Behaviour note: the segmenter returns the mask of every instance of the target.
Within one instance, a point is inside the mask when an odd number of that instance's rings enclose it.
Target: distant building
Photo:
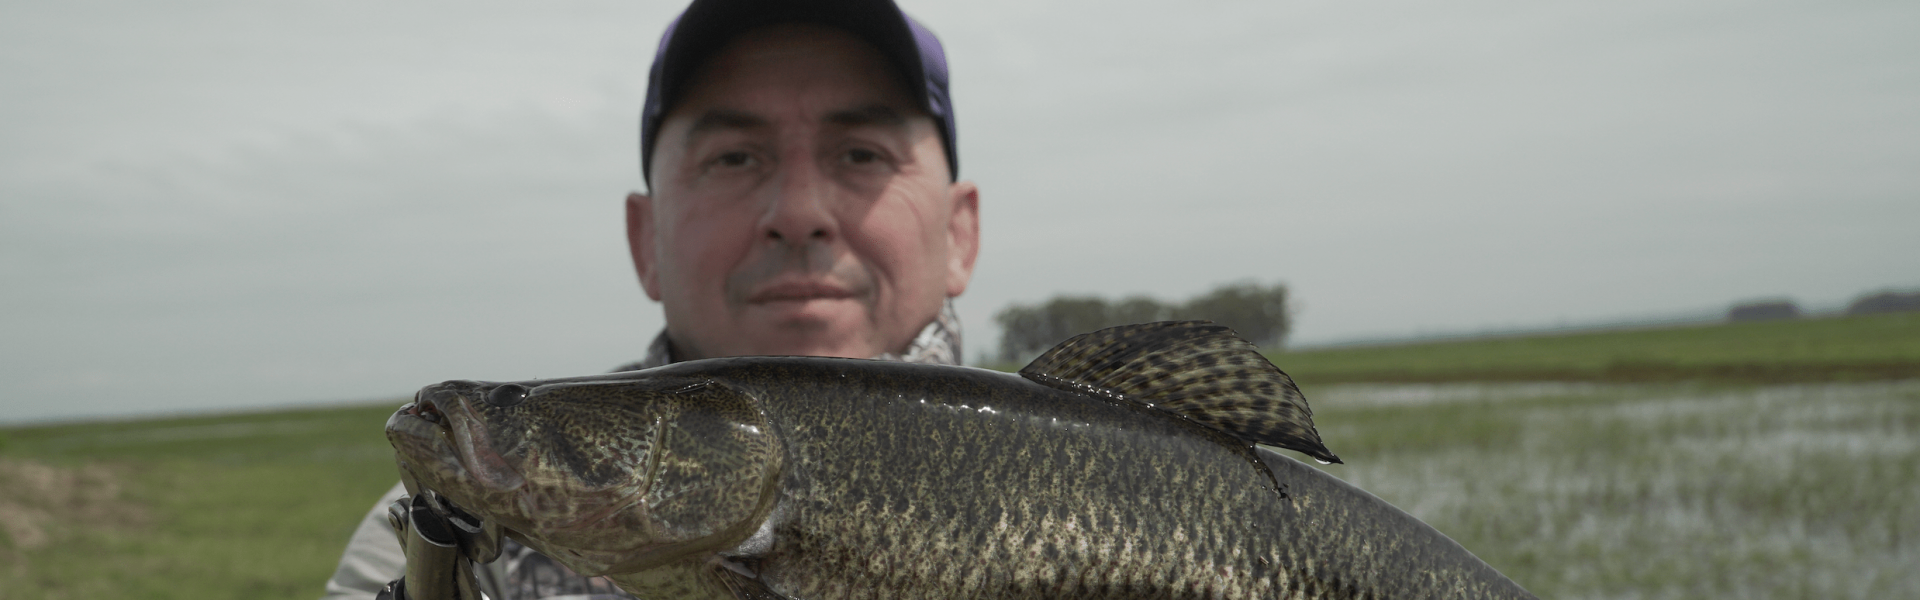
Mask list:
[[[1737,322],[1790,319],[1801,317],[1801,312],[1794,302],[1781,300],[1777,301],[1750,302],[1735,305],[1728,311],[1727,320]]]
[[[1883,291],[1860,297],[1850,304],[1846,310],[1846,314],[1855,315],[1909,311],[1920,311],[1920,291],[1903,292]]]

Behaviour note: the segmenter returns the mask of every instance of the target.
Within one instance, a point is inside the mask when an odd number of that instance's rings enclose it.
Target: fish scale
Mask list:
[[[792,587],[799,597],[894,597],[926,580],[960,597],[1003,597],[1002,589],[1030,589],[1044,597],[1076,596],[1078,581],[1125,586],[1122,573],[1147,587],[1183,586],[1150,565],[1201,558],[1207,566],[1227,557],[1219,536],[1190,534],[1183,523],[1201,512],[1248,522],[1260,520],[1258,497],[1274,495],[1264,478],[1230,455],[1235,448],[1210,441],[1183,444],[1146,458],[1137,453],[1143,437],[1191,440],[1184,424],[1106,403],[1050,416],[1025,404],[1061,405],[1055,391],[996,398],[989,389],[967,390],[940,368],[929,374],[928,390],[1000,408],[995,414],[929,402],[876,402],[847,407],[845,398],[784,402],[769,410],[772,420],[817,424],[791,432],[799,460],[786,486],[810,488],[809,498],[829,498],[828,503],[798,499],[775,539],[835,540],[836,548],[776,543],[763,560],[780,566],[763,572],[763,579],[823,582],[836,585]],[[1133,523],[1134,527],[1097,530],[1081,523],[1079,510],[1114,513],[1116,523]],[[989,543],[966,542],[959,524],[994,523]],[[1118,538],[1143,540],[1129,552],[1088,553],[1086,549]],[[930,464],[944,465],[926,478],[860,477],[848,471],[891,473],[928,471]],[[1027,449],[984,461],[965,459],[994,446]],[[975,595],[965,586],[950,588],[938,572],[962,582],[996,582]],[[786,380],[803,374],[770,369],[741,380]],[[934,431],[955,431],[951,444],[928,445]],[[1166,502],[1180,494],[1206,499],[1201,502]],[[956,420],[994,423],[989,427],[954,426]],[[1225,464],[1219,473],[1199,473],[1207,464]],[[1193,486],[1196,481],[1223,483],[1215,489]],[[870,456],[867,461],[828,460],[846,456]],[[1111,574],[1106,577],[1081,577],[1095,570]],[[900,566],[875,572],[874,563]],[[996,573],[1005,564],[1022,568]],[[1167,524],[1160,532],[1142,526]],[[850,510],[833,503],[854,502]]]
[[[642,598],[886,599],[1016,599],[1531,598],[1529,594],[1441,533],[1359,489],[1258,444],[1270,444],[1337,461],[1312,428],[1311,412],[1289,379],[1223,327],[1191,322],[1130,326],[1069,340],[1018,375],[958,367],[799,357],[745,357],[685,362],[640,372],[519,384],[531,390],[521,404],[502,407],[479,402],[495,384],[456,382],[421,392],[453,422],[484,422],[486,442],[466,455],[433,444],[429,425],[390,422],[390,436],[414,479],[584,574],[602,574]],[[635,454],[591,466],[592,479],[571,474],[566,461],[526,461],[525,489],[547,481],[574,505],[529,513],[514,497],[554,498],[552,490],[487,488],[459,471],[462,464],[551,454],[554,443],[638,449]],[[567,415],[566,434],[520,439],[546,414]],[[576,420],[593,407],[618,422],[596,425]],[[587,479],[619,480],[624,475],[634,482],[595,488]],[[608,435],[648,438],[644,443],[596,438]],[[605,515],[582,526],[581,515]]]

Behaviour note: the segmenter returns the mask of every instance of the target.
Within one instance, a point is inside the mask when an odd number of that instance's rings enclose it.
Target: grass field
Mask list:
[[[315,598],[333,569],[346,538],[377,497],[396,480],[391,452],[381,428],[397,401],[390,406],[301,411],[0,430],[0,599],[113,598]]]
[[[1882,315],[1522,336],[1382,346],[1368,346],[1274,353],[1273,361],[1304,385],[1351,382],[1560,381],[1639,382],[1703,380],[1766,383],[1875,380],[1920,378],[1920,313],[1894,313]]]
[[[1439,346],[1279,354],[1275,361],[1297,374],[1313,405],[1325,439],[1349,464],[1324,467],[1441,529],[1541,596],[1549,598],[1920,598],[1920,420],[1920,378],[1759,384],[1718,376],[1621,383],[1598,377],[1561,383],[1326,383],[1363,372],[1437,372],[1469,367],[1499,373],[1579,367],[1603,373],[1623,339],[1595,333],[1582,343],[1533,338],[1533,352],[1516,352],[1500,343],[1460,342],[1458,359]],[[0,599],[81,598],[316,598],[354,524],[395,478],[380,426],[397,401],[384,406],[0,429]],[[1910,317],[1646,332],[1669,349],[1632,354],[1677,365],[1830,363],[1908,360],[1919,335]],[[1780,342],[1775,326],[1808,326],[1808,344],[1775,344],[1771,354],[1741,348]]]

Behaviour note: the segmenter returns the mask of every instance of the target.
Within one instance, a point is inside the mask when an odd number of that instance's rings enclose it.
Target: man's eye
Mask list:
[[[845,153],[844,158],[848,163],[855,164],[868,164],[876,161],[881,158],[878,153],[867,149],[850,149]]]
[[[755,162],[753,156],[747,152],[737,151],[723,153],[713,161],[717,166],[726,167],[742,167],[751,165]]]

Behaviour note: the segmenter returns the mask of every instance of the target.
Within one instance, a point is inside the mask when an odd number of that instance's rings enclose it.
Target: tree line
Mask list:
[[[1166,303],[1147,296],[1133,296],[1114,301],[1095,296],[1058,296],[1038,304],[1013,304],[999,311],[993,317],[1003,330],[997,360],[1009,363],[1023,362],[1073,336],[1117,325],[1169,320],[1209,320],[1231,328],[1242,337],[1264,348],[1280,348],[1290,330],[1291,320],[1287,305],[1287,289],[1283,284],[1263,285],[1253,281],[1242,281],[1223,285],[1182,302]]]
[[[1920,311],[1920,290],[1907,291],[1882,290],[1857,296],[1846,308],[1843,314],[1850,316],[1897,312]],[[1726,319],[1734,322],[1800,318],[1806,314],[1796,303],[1789,299],[1738,302],[1730,308]]]

